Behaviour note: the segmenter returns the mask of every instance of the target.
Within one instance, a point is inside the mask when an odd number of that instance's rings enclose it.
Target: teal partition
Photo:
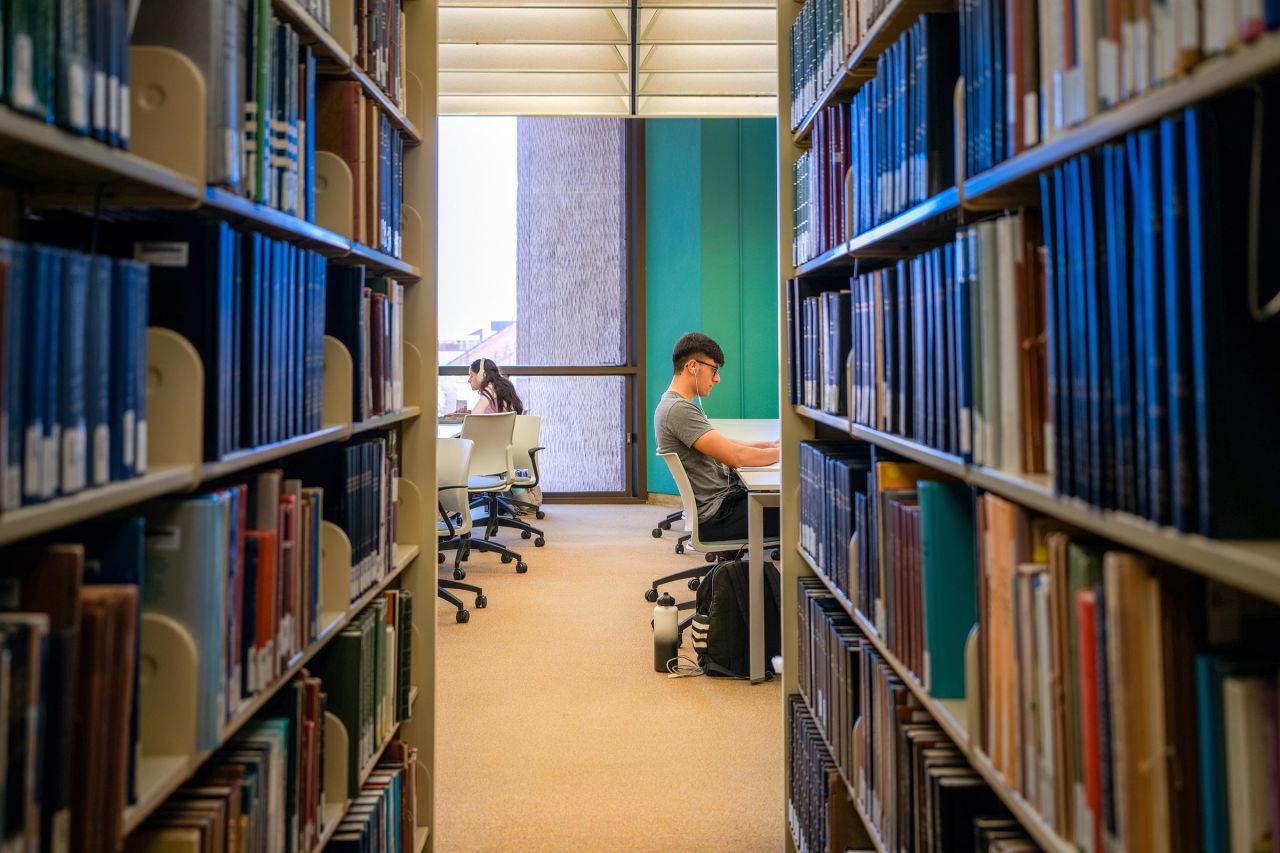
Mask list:
[[[655,445],[651,415],[671,379],[670,351],[676,339],[687,331],[700,331],[714,338],[725,350],[726,364],[720,385],[703,403],[708,416],[715,418],[772,418],[778,416],[777,272],[776,129],[773,119],[658,119],[646,121],[645,139],[646,345],[647,429],[649,434],[648,487],[651,492],[675,493],[675,487],[664,465],[652,455]]]

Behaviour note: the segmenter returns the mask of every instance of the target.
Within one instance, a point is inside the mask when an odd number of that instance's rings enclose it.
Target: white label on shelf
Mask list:
[[[136,435],[134,410],[130,409],[123,412],[122,423],[122,459],[125,467],[132,470],[134,463],[134,446]]]
[[[26,429],[24,436],[23,483],[23,491],[25,495],[36,496],[40,493],[41,482],[40,475],[41,444],[42,422],[36,421]]]
[[[119,97],[119,126],[122,143],[127,143],[131,137],[131,115],[130,86],[122,81],[119,85],[120,92]]]
[[[59,459],[61,447],[62,431],[60,424],[55,424],[51,435],[45,437],[42,447],[42,495],[47,498],[52,498],[57,494],[60,480],[60,474]]]
[[[94,485],[101,485],[107,483],[110,477],[109,463],[110,453],[110,431],[108,425],[104,423],[95,426],[93,433],[93,467],[92,478]]]
[[[148,460],[148,422],[144,419],[139,419],[136,426],[135,470],[136,474],[144,474],[147,468]]]
[[[133,244],[133,259],[154,266],[174,268],[184,268],[189,265],[190,251],[189,243],[185,241],[138,241]]]
[[[120,81],[116,75],[111,75],[108,79],[107,114],[108,128],[110,132],[119,133],[121,129],[120,122],[121,109],[120,104]]]
[[[87,469],[86,465],[87,433],[85,427],[81,426],[67,431],[63,436],[62,447],[62,473],[63,491],[68,492],[78,491],[86,486]]]
[[[27,33],[14,33],[13,38],[12,95],[15,106],[24,109],[33,109],[36,105],[36,96],[34,88],[34,49],[32,37]]]
[[[94,72],[93,79],[92,106],[92,125],[95,130],[101,129],[105,130],[107,126],[107,90],[108,80],[106,72],[99,70]]]
[[[148,526],[145,535],[147,547],[159,551],[176,551],[182,548],[182,527],[175,525],[165,525],[163,526]]]
[[[86,70],[81,62],[72,62],[68,68],[68,84],[70,91],[69,116],[71,124],[75,127],[80,128],[88,127],[90,118],[89,107],[89,101]]]

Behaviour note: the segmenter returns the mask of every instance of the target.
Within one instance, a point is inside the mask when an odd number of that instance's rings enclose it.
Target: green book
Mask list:
[[[919,481],[918,498],[921,515],[922,589],[924,636],[924,686],[931,695],[940,699],[956,699],[965,697],[965,641],[977,618],[977,582],[975,558],[973,497],[967,485],[957,482]]]
[[[364,635],[358,623],[346,628],[334,639],[317,670],[327,697],[327,708],[345,727],[348,737],[348,789],[345,796],[350,797],[356,793],[362,760],[361,739],[362,725],[360,713],[362,704],[361,673]]]

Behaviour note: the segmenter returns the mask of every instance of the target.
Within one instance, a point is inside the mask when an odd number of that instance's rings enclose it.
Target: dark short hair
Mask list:
[[[703,334],[695,332],[685,334],[678,339],[672,352],[673,375],[679,373],[684,365],[693,357],[699,355],[705,356],[717,365],[722,367],[725,362],[723,350],[714,340]]]

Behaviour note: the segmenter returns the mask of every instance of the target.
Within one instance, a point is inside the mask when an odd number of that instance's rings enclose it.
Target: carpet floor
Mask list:
[[[437,600],[437,733],[434,849],[443,853],[466,851],[665,851],[687,849],[714,851],[779,851],[784,843],[782,699],[778,679],[762,685],[706,677],[671,679],[652,670],[652,606],[641,597],[651,578],[693,565],[702,555],[675,556],[671,534],[657,541],[649,534],[664,508],[639,505],[549,505],[543,523],[548,545],[538,550],[512,530],[498,536],[525,555],[531,570],[522,576],[492,555],[472,554],[466,581],[483,587],[490,603],[466,624],[455,623],[453,607]],[[682,582],[670,586],[678,601],[692,596]]]

